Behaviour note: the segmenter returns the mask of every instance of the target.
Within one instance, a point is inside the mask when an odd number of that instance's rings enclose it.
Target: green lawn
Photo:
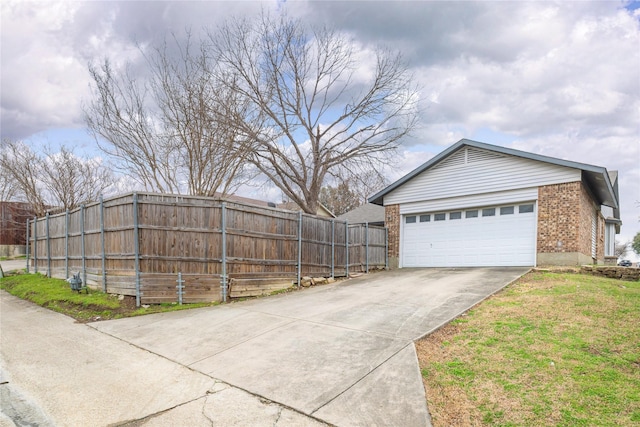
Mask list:
[[[88,294],[83,291],[79,293],[72,291],[68,282],[64,280],[51,278],[38,274],[17,274],[0,279],[0,288],[20,298],[31,301],[39,305],[72,317],[81,322],[103,320],[177,310],[215,305],[217,303],[205,303],[180,305],[176,304],[157,304],[151,305],[147,308],[135,308],[135,298],[130,297],[120,300],[117,296],[90,289]]]
[[[627,282],[577,274],[530,273],[503,291],[489,299],[434,334],[417,343],[418,352],[430,410],[435,426],[469,425],[514,426],[640,426],[640,282]]]

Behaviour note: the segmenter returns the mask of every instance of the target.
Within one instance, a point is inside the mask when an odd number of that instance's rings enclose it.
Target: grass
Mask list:
[[[0,261],[15,260],[19,260],[26,259],[26,255],[21,255],[17,256],[9,256],[11,257],[4,256],[0,256]]]
[[[627,282],[579,274],[529,273],[514,284],[428,337],[416,343],[430,411],[435,426],[640,426],[640,282]]]
[[[156,304],[146,307],[135,307],[135,298],[129,297],[120,300],[117,295],[112,295],[90,289],[88,294],[84,292],[78,293],[71,290],[69,283],[61,279],[49,278],[39,274],[17,274],[0,279],[0,288],[20,298],[31,301],[41,306],[72,317],[81,322],[113,319],[140,315],[216,305],[218,303],[204,303],[180,305],[176,304]]]

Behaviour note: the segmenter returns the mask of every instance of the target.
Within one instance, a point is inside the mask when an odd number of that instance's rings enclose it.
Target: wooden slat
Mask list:
[[[289,284],[297,275],[298,255],[301,259],[301,275],[328,276],[332,273],[330,262],[334,262],[333,274],[338,277],[346,273],[346,235],[348,230],[350,271],[365,271],[367,262],[370,268],[378,268],[385,263],[385,228],[348,225],[343,222],[295,212],[226,201],[226,247],[227,275],[232,279],[268,279],[264,285],[247,285],[241,292],[237,281],[236,289],[242,293],[272,290],[266,283],[285,279]],[[219,298],[220,275],[222,271],[222,203],[219,199],[185,196],[138,193],[138,233],[141,285],[143,292],[160,292],[162,286],[174,287],[178,271],[183,274],[186,296],[190,285],[201,294],[197,297]],[[107,287],[110,292],[133,292],[135,288],[134,258],[133,197],[131,193],[103,201],[105,232],[100,232],[101,216],[99,203],[86,204],[83,216],[79,208],[68,212],[69,227],[66,212],[49,216],[49,238],[47,243],[45,218],[40,218],[30,227],[31,253],[38,252],[38,271],[43,272],[50,266],[53,275],[64,275],[67,263],[70,273],[80,271],[85,266],[89,282],[102,283],[102,240],[104,236]],[[298,254],[299,238],[302,251]],[[368,232],[368,252],[365,244]],[[303,234],[297,237],[300,226]],[[83,242],[85,254],[82,260]],[[167,294],[161,298],[173,298]],[[79,223],[84,215],[84,224]]]

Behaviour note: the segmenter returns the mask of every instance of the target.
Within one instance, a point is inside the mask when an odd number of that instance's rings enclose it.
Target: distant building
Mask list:
[[[337,219],[348,221],[351,224],[361,224],[368,223],[369,225],[380,226],[384,226],[384,221],[385,209],[383,206],[367,203],[356,208],[337,217]]]
[[[15,256],[25,254],[26,236],[26,221],[34,216],[34,211],[30,204],[21,202],[0,201],[0,256]]]

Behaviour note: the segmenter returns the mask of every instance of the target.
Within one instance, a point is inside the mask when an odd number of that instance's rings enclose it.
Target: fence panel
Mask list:
[[[228,203],[226,217],[227,255],[226,253],[227,273],[230,278],[243,278],[258,277],[266,274],[270,277],[292,277],[296,276],[297,250],[297,214],[274,209],[253,207],[234,203]]]
[[[66,236],[66,213],[62,213],[49,216],[49,244],[52,254],[50,263],[51,269],[50,277],[67,277],[66,270],[66,245],[67,241]]]
[[[301,275],[306,276],[320,277],[325,276],[327,277],[332,275],[332,264],[335,260],[333,254],[335,247],[332,243],[334,235],[332,232],[332,220],[327,218],[317,217],[306,215],[302,215],[301,256]]]

